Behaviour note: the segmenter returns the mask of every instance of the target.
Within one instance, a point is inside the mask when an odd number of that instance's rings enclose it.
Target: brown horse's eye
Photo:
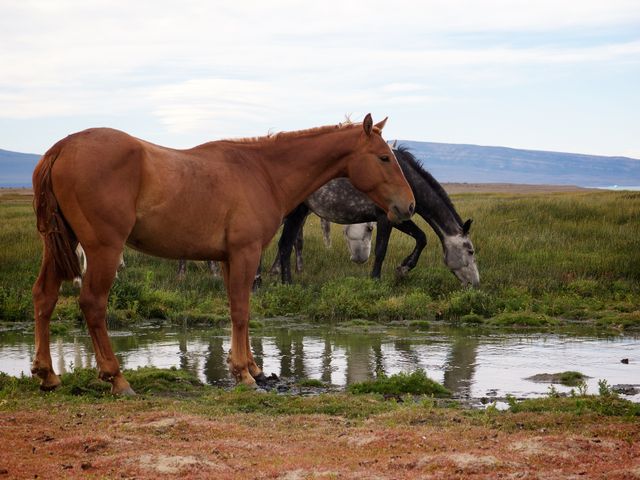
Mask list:
[[[379,156],[379,159],[383,162],[389,162],[390,160],[389,156],[387,155],[381,155],[383,156]]]

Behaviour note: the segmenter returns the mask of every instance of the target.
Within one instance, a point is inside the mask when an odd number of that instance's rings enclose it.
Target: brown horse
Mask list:
[[[123,374],[108,339],[105,316],[108,296],[125,244],[145,253],[173,259],[216,260],[222,263],[232,322],[232,336],[228,364],[237,381],[250,385],[264,376],[251,354],[248,331],[250,291],[262,250],[274,236],[284,216],[326,182],[336,177],[348,176],[353,184],[387,212],[391,221],[407,220],[414,212],[414,197],[390,148],[380,135],[386,120],[374,125],[370,113],[361,124],[329,126],[256,138],[210,142],[187,150],[177,150],[155,145],[109,128],[90,129],[71,135],[55,144],[38,163],[33,174],[34,198],[38,229],[44,241],[44,251],[41,269],[33,288],[36,352],[31,371],[40,378],[42,390],[53,389],[61,383],[53,369],[49,346],[49,325],[61,282],[75,277],[81,272],[74,249],[78,242],[83,246],[89,263],[78,300],[93,342],[100,378],[111,383],[114,394],[134,394]]]

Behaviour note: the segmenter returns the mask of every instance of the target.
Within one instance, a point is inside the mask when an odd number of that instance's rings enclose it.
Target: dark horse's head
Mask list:
[[[474,247],[469,235],[472,219],[462,220],[445,190],[439,182],[422,166],[408,149],[401,146],[396,149],[394,143],[393,147],[397,157],[404,170],[415,173],[409,176],[415,184],[418,207],[418,212],[434,229],[440,238],[443,248],[445,264],[464,286],[479,286],[480,278],[476,261]]]

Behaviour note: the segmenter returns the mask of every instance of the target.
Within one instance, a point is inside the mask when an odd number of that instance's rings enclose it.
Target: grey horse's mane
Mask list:
[[[442,186],[418,161],[415,157],[409,150],[410,149],[402,144],[395,149],[402,154],[404,159],[418,172],[451,211],[459,225],[462,226],[463,222],[456,210],[448,195]]]

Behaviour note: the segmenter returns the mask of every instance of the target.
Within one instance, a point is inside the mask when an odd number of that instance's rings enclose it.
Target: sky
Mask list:
[[[109,126],[162,145],[183,149],[214,139],[251,136],[339,123],[347,116],[358,121],[371,111],[375,122],[389,115],[384,138],[500,146],[640,158],[640,1],[636,0],[515,0],[331,1],[313,2],[286,0],[255,1],[159,0],[0,0],[0,149],[40,154],[65,135],[91,127]]]

